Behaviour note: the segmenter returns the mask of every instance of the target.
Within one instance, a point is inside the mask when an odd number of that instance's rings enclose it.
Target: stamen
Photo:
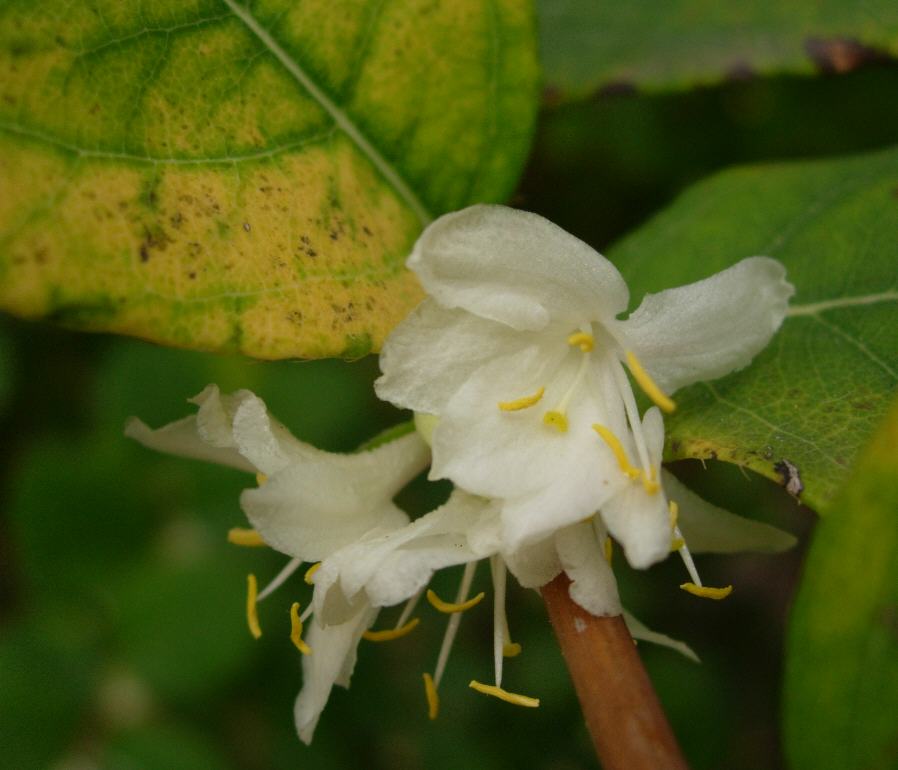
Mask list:
[[[260,638],[262,634],[258,619],[257,610],[257,581],[255,575],[251,573],[247,577],[247,587],[246,610],[247,623],[252,636],[256,639]]]
[[[438,687],[440,683],[448,661],[448,657],[462,618],[462,613],[452,613],[448,623],[438,656],[437,662],[433,677],[434,688]],[[472,561],[465,566],[457,594],[455,603],[460,604],[464,603],[470,589],[478,562]]]
[[[447,614],[458,613],[462,612],[475,606],[481,602],[485,596],[485,592],[481,592],[467,601],[452,603],[446,602],[439,598],[432,589],[428,589],[426,595],[427,599],[433,607],[439,611]]]
[[[236,527],[230,529],[227,534],[227,541],[238,546],[253,547],[267,546],[265,542],[256,530],[249,528],[240,528]]]
[[[716,600],[720,600],[725,598],[731,594],[734,586],[730,585],[722,588],[717,588],[698,585],[694,583],[688,582],[680,585],[680,588],[696,596]]]
[[[681,536],[680,538],[676,538],[672,540],[670,547],[671,552],[679,551],[683,547],[685,546],[685,541]]]
[[[636,446],[637,454],[641,467],[645,468],[651,465],[636,401],[629,381],[622,365],[618,360],[612,368],[615,383],[620,396],[623,401],[627,418]]]
[[[570,335],[567,339],[567,343],[571,346],[577,346],[582,352],[587,353],[592,351],[594,347],[594,336],[585,332],[577,332]]]
[[[671,531],[677,528],[678,517],[679,511],[678,505],[674,500],[669,500],[668,504],[670,516],[670,521]]]
[[[660,490],[660,486],[657,482],[655,468],[651,466],[649,474],[646,474],[644,469],[641,473],[642,483],[647,494],[652,495],[656,494]]]
[[[375,631],[367,630],[361,634],[363,639],[374,642],[378,642],[391,641],[403,637],[412,631],[420,622],[420,618],[415,618],[398,628]]]
[[[543,419],[544,424],[553,427],[563,434],[568,431],[568,421],[566,415],[568,406],[573,396],[580,386],[585,376],[590,364],[590,357],[585,355],[581,357],[580,365],[574,377],[563,396],[554,409],[549,411],[544,414]]]
[[[321,562],[317,562],[310,567],[304,574],[304,582],[309,585],[314,585],[313,575],[319,570],[321,566]]]
[[[531,407],[541,400],[545,392],[545,387],[540,387],[538,391],[531,395],[518,398],[510,401],[498,403],[498,409],[505,411],[519,411]]]
[[[486,685],[473,680],[469,683],[469,687],[477,691],[500,699],[516,705],[533,708],[538,707],[540,703],[539,699],[509,692],[497,686]]]
[[[661,390],[642,366],[632,351],[627,351],[626,356],[627,364],[637,383],[649,398],[661,409],[666,412],[671,413],[676,409],[676,405],[674,401]]]
[[[417,606],[420,599],[424,592],[423,586],[415,595],[408,600],[394,628],[398,629],[404,626]]]
[[[423,673],[423,678],[428,706],[428,716],[431,721],[437,718],[439,710],[439,699],[436,687],[433,679],[429,673]]]
[[[502,651],[503,657],[509,658],[513,658],[519,655],[522,651],[522,647],[519,643],[507,642],[503,646]]]
[[[257,602],[260,602],[272,593],[284,583],[302,564],[302,559],[297,556],[288,562],[285,566],[257,596]]]
[[[562,412],[553,410],[545,413],[543,417],[544,424],[548,426],[553,427],[562,433],[568,432],[568,422],[566,417]]]
[[[596,432],[605,442],[612,451],[616,458],[620,469],[632,479],[637,479],[641,475],[640,471],[631,465],[624,449],[618,437],[609,429],[604,426],[597,424],[593,424],[592,427]]]
[[[263,486],[267,481],[269,477],[265,474],[260,472],[256,474],[256,478],[258,486]]]
[[[609,566],[613,565],[612,564],[613,558],[613,542],[610,536],[606,536],[603,545],[604,555],[605,559]]]
[[[302,639],[303,625],[302,621],[299,615],[299,602],[294,602],[291,607],[290,611],[291,625],[291,631],[290,636],[291,640],[298,650],[304,655],[308,655],[313,652],[306,642]]]

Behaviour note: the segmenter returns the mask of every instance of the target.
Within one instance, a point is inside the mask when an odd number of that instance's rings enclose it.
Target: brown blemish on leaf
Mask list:
[[[626,81],[612,81],[600,87],[595,94],[597,98],[631,96],[637,94],[637,88],[634,83]]]
[[[884,51],[864,45],[856,39],[845,37],[822,38],[812,37],[805,40],[805,49],[807,53],[821,71],[825,73],[836,74],[848,72],[868,63],[886,61],[890,59],[889,55]]]

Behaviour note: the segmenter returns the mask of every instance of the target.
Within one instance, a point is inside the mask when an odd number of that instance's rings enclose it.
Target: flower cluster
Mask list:
[[[450,617],[434,671],[423,675],[431,718],[438,714],[438,689],[462,613],[480,602],[485,594],[470,595],[475,568],[482,559],[490,562],[494,604],[494,683],[471,682],[473,689],[528,707],[539,701],[502,689],[503,659],[521,652],[510,636],[504,608],[507,570],[525,587],[539,587],[566,572],[573,600],[594,615],[622,614],[610,557],[616,540],[632,567],[644,568],[678,551],[690,578],[681,587],[698,596],[721,599],[733,589],[704,587],[691,556],[695,551],[780,550],[792,545],[792,537],[769,526],[737,517],[699,499],[660,466],[665,432],[661,413],[675,410],[671,395],[686,384],[718,377],[747,365],[779,328],[793,290],[780,263],[765,257],[750,257],[703,281],[648,296],[627,318],[628,290],[616,267],[588,246],[539,216],[498,206],[476,206],[438,219],[421,235],[408,262],[429,297],[395,329],[382,350],[378,396],[415,413],[416,430],[352,455],[324,453],[292,437],[248,390],[224,396],[212,385],[197,397],[198,414],[154,431],[132,419],[126,433],[152,448],[226,464],[258,474],[259,485],[242,493],[241,504],[254,529],[231,531],[231,540],[243,544],[265,543],[291,557],[283,571],[260,593],[253,575],[248,580],[247,614],[251,632],[261,634],[255,606],[305,563],[314,596],[303,613],[293,604],[291,638],[303,654],[304,681],[294,712],[300,737],[308,743],[334,683],[348,685],[360,640],[393,640],[411,631],[418,622],[412,615],[421,596]],[[431,479],[450,479],[456,487],[446,504],[412,522],[392,501],[397,492],[429,465]],[[427,588],[434,570],[464,564],[458,593],[450,603]],[[624,614],[632,635],[691,651]],[[406,604],[393,628],[373,631],[379,608]],[[641,415],[632,383],[654,404]]]

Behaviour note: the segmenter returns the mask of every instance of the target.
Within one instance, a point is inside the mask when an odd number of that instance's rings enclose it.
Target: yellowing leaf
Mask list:
[[[530,5],[512,0],[462,0],[448,4],[410,0],[358,1],[220,0],[67,3],[7,3],[0,12],[0,307],[24,317],[41,317],[81,328],[113,331],[189,348],[241,351],[260,358],[358,356],[378,347],[385,335],[422,296],[403,263],[417,234],[432,216],[478,201],[501,201],[511,192],[529,144],[536,102],[535,44]]]

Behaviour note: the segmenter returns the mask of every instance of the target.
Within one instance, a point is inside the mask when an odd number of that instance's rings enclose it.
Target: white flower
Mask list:
[[[230,540],[242,544],[267,544],[293,557],[263,592],[257,594],[255,576],[249,576],[248,623],[255,637],[261,635],[255,605],[279,587],[304,562],[316,562],[372,532],[380,533],[398,529],[409,523],[408,516],[391,501],[398,491],[426,467],[431,455],[425,442],[414,432],[367,451],[351,454],[336,454],[322,451],[298,440],[269,415],[263,401],[245,389],[225,396],[212,384],[191,401],[199,405],[199,413],[153,431],[135,417],[127,422],[125,434],[156,450],[215,462],[259,474],[260,487],[244,491],[240,501],[255,530],[231,530]],[[303,686],[296,704],[297,728],[301,738],[308,743],[334,683],[348,687],[360,638],[377,618],[377,608],[359,602],[340,622],[325,626],[314,621],[306,641],[302,641],[302,623],[310,617],[311,604],[300,618],[297,604],[293,604],[291,636],[303,655]]]
[[[489,559],[492,575],[493,601],[494,685],[471,684],[477,689],[521,705],[536,705],[539,701],[502,690],[503,658],[518,654],[521,648],[511,640],[505,609],[506,565],[525,587],[540,587],[564,571],[571,580],[570,595],[580,605],[595,615],[623,615],[633,637],[668,646],[696,660],[694,653],[684,644],[647,628],[622,609],[611,564],[611,543],[599,516],[564,527],[541,541],[513,552],[504,549],[500,503],[476,497],[457,488],[445,505],[401,528],[386,532],[372,532],[326,558],[313,578],[315,615],[325,623],[343,624],[364,608],[381,608],[407,601],[393,632],[386,632],[388,638],[402,635],[409,626],[407,622],[436,569],[466,563],[455,601],[445,603],[428,590],[428,598],[437,609],[451,615],[433,673],[424,675],[431,716],[437,716],[437,692],[463,611],[475,606],[486,596],[483,592],[469,598],[475,567],[480,560]],[[728,553],[744,550],[778,552],[794,545],[794,537],[766,524],[744,519],[706,503],[669,475],[664,482],[680,501],[679,524],[682,532],[693,539],[693,551]]]
[[[792,288],[780,263],[765,257],[751,257],[706,280],[646,297],[624,321],[617,318],[628,307],[628,289],[616,268],[590,247],[537,215],[497,206],[476,206],[440,218],[424,231],[408,261],[430,296],[389,336],[381,355],[382,376],[375,385],[379,396],[398,405],[439,418],[432,436],[433,462],[430,478],[448,478],[468,492],[501,502],[503,550],[515,554],[600,511],[605,528],[621,543],[632,566],[644,567],[667,556],[671,545],[670,514],[659,470],[664,433],[660,411],[652,407],[641,420],[626,369],[659,408],[674,409],[668,394],[692,382],[715,378],[744,366],[766,345],[783,320]]]

